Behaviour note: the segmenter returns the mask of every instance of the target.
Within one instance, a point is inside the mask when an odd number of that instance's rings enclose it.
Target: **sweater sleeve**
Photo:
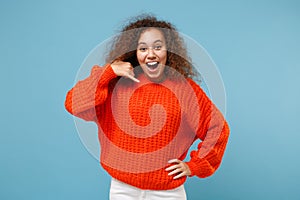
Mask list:
[[[200,121],[191,122],[197,124],[196,134],[196,138],[200,139],[201,141],[198,146],[198,149],[191,152],[191,158],[187,165],[189,166],[191,173],[190,177],[195,175],[201,178],[207,177],[213,174],[221,164],[222,159],[228,139],[229,135],[229,127],[221,112],[217,108],[206,95],[202,89],[194,82],[190,80],[190,83],[195,91],[198,103],[199,112],[195,112],[201,115],[194,118]]]
[[[92,68],[90,76],[85,79],[80,81],[67,93],[65,103],[65,107],[67,111],[74,115],[87,121],[91,121],[95,120],[96,114],[96,109],[95,111],[96,106],[104,103],[108,95],[109,84],[111,80],[117,77],[109,64],[104,67],[100,67],[96,65]]]

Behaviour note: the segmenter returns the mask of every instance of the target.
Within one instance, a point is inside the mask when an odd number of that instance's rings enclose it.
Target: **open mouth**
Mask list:
[[[152,71],[156,69],[157,68],[159,63],[157,62],[148,62],[150,63],[146,63],[147,67]]]

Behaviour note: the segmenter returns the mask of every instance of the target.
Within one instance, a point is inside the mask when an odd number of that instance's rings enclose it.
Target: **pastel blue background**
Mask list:
[[[0,177],[0,200],[27,199],[74,199],[108,199],[109,176],[102,170],[97,162],[86,150],[77,134],[73,119],[65,110],[63,105],[66,92],[72,87],[77,71],[86,56],[95,46],[115,33],[124,20],[143,11],[150,12],[175,24],[179,30],[199,42],[209,53],[219,68],[225,85],[227,96],[227,112],[226,116],[231,128],[231,135],[222,165],[212,177],[206,179],[190,178],[186,184],[186,190],[190,200],[250,200],[257,199],[290,200],[300,199],[299,181],[300,175],[299,143],[300,139],[299,117],[300,109],[299,55],[300,51],[300,2],[295,0],[261,1],[166,1],[143,1],[139,0],[115,1],[78,1],[74,0],[38,1],[7,1],[1,0],[0,5],[0,45],[1,77],[0,82],[1,102]]]

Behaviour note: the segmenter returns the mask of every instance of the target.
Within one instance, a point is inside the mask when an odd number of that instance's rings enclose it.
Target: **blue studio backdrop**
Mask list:
[[[294,0],[214,1],[139,1],[135,0],[119,1],[102,1],[98,0],[88,1],[71,0],[37,1],[33,0],[25,1],[18,0],[8,1],[0,0],[0,51],[1,77],[0,82],[1,96],[0,185],[0,199],[7,200],[27,199],[36,200],[94,199],[103,200],[108,199],[110,178],[97,161],[86,149],[78,136],[73,118],[64,108],[65,93],[73,86],[77,71],[89,52],[97,45],[113,35],[122,25],[125,20],[143,12],[153,13],[159,18],[170,21],[183,33],[192,38],[204,47],[218,67],[225,86],[227,99],[226,114],[231,130],[231,134],[221,167],[213,176],[205,179],[189,178],[185,186],[189,200],[251,200],[255,199],[292,200],[300,199],[299,181],[300,125],[300,78],[299,54],[300,50],[300,2]]]

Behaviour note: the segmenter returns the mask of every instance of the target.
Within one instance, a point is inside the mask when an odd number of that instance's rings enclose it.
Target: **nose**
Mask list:
[[[147,58],[150,59],[155,59],[156,57],[155,52],[154,54],[153,48],[149,48],[148,51]]]

